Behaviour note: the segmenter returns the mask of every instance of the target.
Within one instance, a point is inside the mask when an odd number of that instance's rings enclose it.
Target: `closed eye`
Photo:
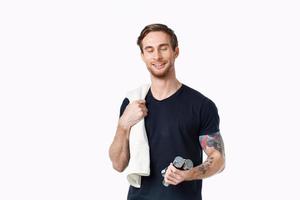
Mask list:
[[[151,53],[155,50],[151,47],[147,47],[143,50],[146,51],[147,53]]]
[[[161,47],[159,49],[163,51],[165,51],[169,49],[169,45],[167,44],[163,44],[159,46]]]

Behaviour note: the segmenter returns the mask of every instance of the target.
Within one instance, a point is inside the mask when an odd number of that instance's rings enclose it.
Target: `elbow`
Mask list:
[[[123,172],[127,166],[128,164],[128,159],[125,158],[121,156],[117,156],[117,157],[113,154],[111,150],[109,152],[109,157],[112,163],[112,165],[113,169],[119,172]]]
[[[224,172],[225,166],[225,162],[221,167],[219,171],[220,174],[223,170]]]
[[[125,168],[123,168],[123,167],[119,165],[115,165],[113,164],[114,171],[115,169],[116,171],[121,173],[122,172],[123,172]]]
[[[121,173],[122,172],[126,169],[126,166],[125,165],[121,163],[115,163],[117,162],[113,163],[113,169]]]
[[[224,172],[225,166],[225,158],[223,158],[222,161],[222,163],[218,172],[221,173],[223,170]]]

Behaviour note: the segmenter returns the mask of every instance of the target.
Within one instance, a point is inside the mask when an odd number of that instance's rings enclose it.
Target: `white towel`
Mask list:
[[[129,163],[126,171],[127,179],[130,185],[139,188],[141,187],[141,176],[150,176],[150,156],[148,140],[144,122],[144,118],[138,122],[138,123],[131,127],[129,139],[130,157]],[[143,85],[138,88],[127,93],[126,97],[128,98],[130,102],[137,100],[145,99],[151,85],[147,84],[148,85]]]

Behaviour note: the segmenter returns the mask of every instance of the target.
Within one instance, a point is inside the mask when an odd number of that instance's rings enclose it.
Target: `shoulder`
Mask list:
[[[197,106],[199,108],[200,106],[200,109],[207,108],[212,108],[216,107],[215,103],[208,97],[202,93],[197,90],[192,88],[188,86],[183,84],[184,90],[184,95],[183,95],[185,99],[189,101],[189,103],[190,103]]]
[[[201,102],[212,101],[209,98],[202,93],[195,89],[188,86],[184,84],[183,83],[184,91],[185,95],[190,98],[197,100],[198,102],[201,101]]]

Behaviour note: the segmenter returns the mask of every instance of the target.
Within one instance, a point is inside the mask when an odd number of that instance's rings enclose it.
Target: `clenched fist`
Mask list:
[[[147,102],[144,100],[136,100],[127,105],[127,106],[119,120],[119,126],[120,126],[125,129],[129,129],[147,115],[148,111],[145,104]]]

